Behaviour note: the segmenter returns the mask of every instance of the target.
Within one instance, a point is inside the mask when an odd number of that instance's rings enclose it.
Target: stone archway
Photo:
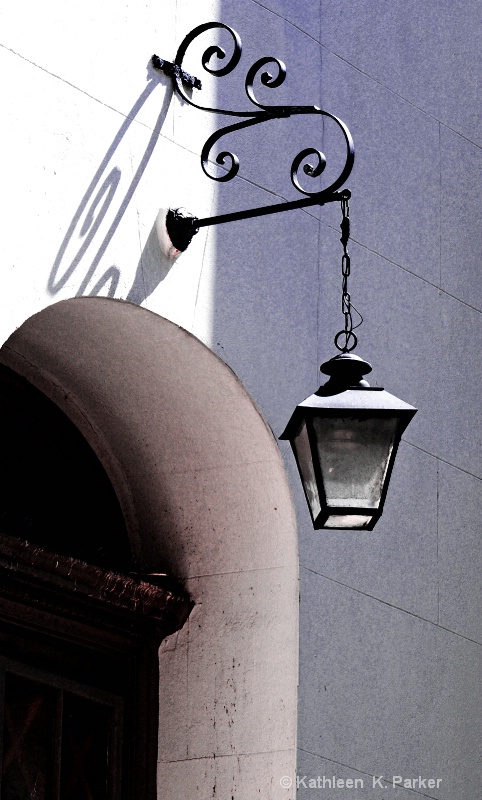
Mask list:
[[[233,371],[191,334],[153,313],[132,304],[101,298],[80,298],[54,304],[27,320],[0,349],[0,362],[28,380],[62,410],[81,432],[102,464],[114,488],[123,513],[137,570],[167,573],[180,578],[196,605],[184,629],[165,640],[161,648],[159,798],[181,797],[291,798],[292,793],[279,785],[281,776],[294,776],[296,735],[298,567],[295,516],[277,442]]]

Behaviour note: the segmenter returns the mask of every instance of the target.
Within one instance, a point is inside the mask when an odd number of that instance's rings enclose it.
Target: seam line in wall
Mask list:
[[[185,578],[186,581],[194,580],[213,577],[221,577],[231,575],[245,575],[253,573],[261,573],[273,571],[282,571],[289,569],[296,568],[298,564],[280,564],[282,565],[245,569],[233,570],[222,572],[209,573],[194,575],[190,575]]]
[[[352,591],[382,604],[388,607],[401,612],[411,617],[419,620],[449,633],[459,638],[472,643],[482,648],[482,642],[460,633],[440,624],[401,607],[395,604],[376,596],[322,573],[315,570],[300,563],[300,571],[303,569],[309,572]]]
[[[409,268],[390,259],[385,255],[373,249],[359,241],[351,235],[350,240],[362,248],[375,255],[394,266],[413,276],[413,277],[434,288],[440,293],[458,302],[462,305],[478,313],[482,313],[482,309],[472,305],[429,280],[418,274]],[[331,230],[337,231],[337,229],[328,223],[324,223],[320,217],[320,222]]]
[[[282,15],[271,9],[266,6],[258,0],[250,0],[254,3],[269,13],[270,13],[282,20],[300,32],[319,45],[321,43],[307,31],[299,27],[293,22]]]
[[[218,753],[202,756],[195,756],[187,758],[173,759],[157,762],[160,764],[169,764],[189,762],[212,760],[217,760],[223,758],[232,758],[236,759],[240,757],[264,756],[267,755],[276,755],[280,753],[292,753],[292,748],[288,748],[269,751],[257,751],[245,753],[240,753],[236,751],[235,753]]]
[[[350,61],[332,50],[320,41],[320,46],[336,58],[340,60],[390,93],[435,122],[451,131],[479,149],[482,149],[482,144],[476,142],[468,137],[462,132],[457,130],[442,120],[429,113],[427,110],[417,105],[385,84]]]
[[[112,106],[109,105],[98,98],[90,94],[78,86],[68,81],[55,73],[52,72],[31,60],[14,50],[1,43],[0,42],[0,47],[8,52],[9,52],[48,75],[60,81],[66,85],[80,92],[84,95],[98,103],[104,107],[120,115],[127,119],[127,115]]]
[[[328,761],[331,763],[351,770],[369,778],[375,778],[381,776],[366,771],[354,766],[337,761],[334,759],[311,751],[305,748],[298,747],[299,751],[323,760]],[[409,791],[429,799],[430,800],[438,800],[435,797],[422,792],[420,792],[414,789],[410,789]],[[385,777],[386,780],[391,780],[387,777]],[[297,775],[301,775],[300,771]]]
[[[479,481],[482,481],[482,477],[479,476],[441,457],[404,438],[401,440],[406,444],[415,448],[441,462],[450,466]]]

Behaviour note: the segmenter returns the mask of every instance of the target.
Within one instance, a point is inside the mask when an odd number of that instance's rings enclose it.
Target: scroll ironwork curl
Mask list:
[[[261,57],[248,70],[245,80],[245,92],[253,108],[244,111],[209,107],[196,103],[187,87],[200,86],[200,81],[185,73],[182,65],[188,49],[195,39],[208,31],[219,30],[226,31],[230,39],[230,56],[221,45],[212,45],[204,51],[201,60],[204,70],[216,77],[223,77],[234,71],[240,62],[242,51],[241,39],[235,31],[224,23],[210,22],[196,27],[185,37],[178,50],[170,73],[177,93],[188,104],[202,111],[243,119],[219,129],[209,137],[202,148],[201,161],[203,171],[210,179],[220,182],[232,180],[237,174],[240,166],[238,155],[224,148],[214,159],[211,155],[213,148],[224,135],[273,120],[297,116],[316,115],[333,121],[343,136],[345,147],[345,162],[338,177],[326,188],[309,190],[301,182],[301,173],[311,180],[319,177],[323,172],[327,163],[326,155],[313,146],[302,150],[294,159],[291,166],[291,183],[303,198],[262,208],[195,221],[197,228],[212,224],[312,205],[321,205],[340,198],[338,191],[350,175],[354,161],[354,146],[348,127],[338,118],[316,106],[270,105],[259,101],[256,96],[254,86],[258,80],[266,89],[276,89],[282,85],[286,77],[286,68],[283,62],[271,56]],[[215,175],[209,167],[214,162],[223,169]],[[160,58],[153,56],[152,65],[157,68]],[[183,75],[191,80],[183,81]]]
[[[260,77],[261,82],[263,85],[272,89],[277,88],[282,85],[286,77],[286,68],[283,62],[273,57],[264,57],[255,62],[248,72],[245,81],[245,90],[248,97],[253,104],[264,111],[269,110],[271,114],[275,109],[258,102],[254,94],[253,86],[256,76],[263,66],[270,64],[276,65],[278,73],[275,77],[268,71],[263,72]],[[277,111],[282,111],[282,107],[275,107]],[[285,116],[282,112],[279,116]]]

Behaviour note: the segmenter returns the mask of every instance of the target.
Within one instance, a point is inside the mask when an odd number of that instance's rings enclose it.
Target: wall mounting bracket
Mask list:
[[[211,62],[215,59],[222,63],[226,58],[226,51],[218,45],[208,46],[202,57],[203,69],[215,77],[222,77],[232,72],[238,65],[242,52],[242,44],[239,36],[233,29],[222,23],[210,22],[194,28],[185,38],[178,49],[174,62],[167,62],[155,55],[151,59],[152,66],[170,76],[176,93],[188,104],[206,112],[241,118],[238,122],[225,126],[209,136],[201,151],[201,163],[203,171],[210,179],[220,182],[232,180],[239,171],[239,159],[234,153],[224,150],[215,157],[214,163],[222,169],[218,174],[213,174],[209,167],[214,162],[210,157],[212,149],[224,135],[275,119],[284,119],[297,116],[316,115],[332,120],[341,132],[344,141],[345,161],[338,176],[328,187],[312,191],[300,183],[300,172],[312,179],[321,176],[328,162],[323,152],[313,147],[304,148],[294,159],[291,166],[291,184],[303,196],[299,199],[212,217],[199,219],[178,209],[169,209],[166,219],[166,228],[173,244],[178,250],[185,250],[196,232],[202,227],[281,212],[316,205],[322,205],[348,197],[348,190],[339,191],[350,175],[354,162],[354,148],[351,135],[347,127],[340,119],[316,106],[267,105],[258,101],[254,91],[254,83],[257,76],[264,87],[275,89],[282,85],[286,76],[286,66],[279,59],[269,56],[258,59],[248,70],[245,80],[245,92],[253,107],[247,111],[231,110],[203,106],[192,100],[193,89],[201,89],[201,81],[185,71],[182,66],[188,48],[196,38],[207,31],[219,29],[227,31],[231,39],[232,52],[226,63],[212,67]]]

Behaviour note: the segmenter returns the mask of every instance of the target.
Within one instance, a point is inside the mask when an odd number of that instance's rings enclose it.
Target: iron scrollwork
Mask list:
[[[257,100],[254,88],[255,81],[258,76],[262,86],[275,90],[282,85],[286,77],[286,67],[282,61],[271,56],[260,58],[248,70],[245,80],[245,93],[255,109],[245,111],[229,110],[204,106],[194,101],[192,95],[192,88],[200,88],[201,82],[183,70],[182,64],[188,48],[196,38],[207,31],[218,29],[227,31],[231,39],[232,51],[225,64],[213,66],[213,60],[225,62],[227,52],[219,45],[208,46],[202,57],[202,64],[205,71],[216,77],[228,75],[238,66],[242,52],[242,44],[239,35],[227,25],[217,22],[209,22],[195,28],[185,38],[178,49],[174,63],[164,62],[156,56],[151,57],[153,66],[171,76],[176,92],[188,104],[202,111],[243,119],[218,130],[208,138],[202,149],[201,156],[202,169],[210,179],[220,182],[232,180],[239,171],[239,160],[235,153],[228,150],[221,151],[214,160],[224,171],[215,175],[209,170],[210,156],[213,148],[220,139],[227,134],[272,120],[296,116],[317,115],[330,119],[337,125],[343,136],[346,149],[345,162],[338,177],[326,188],[319,190],[306,189],[300,179],[302,172],[311,179],[319,177],[323,172],[327,163],[324,153],[313,147],[302,150],[294,159],[291,166],[291,183],[303,197],[297,200],[204,219],[188,217],[190,230],[189,241],[185,245],[186,231],[185,224],[181,250],[186,248],[194,234],[200,227],[314,205],[319,205],[338,200],[348,192],[338,192],[350,175],[354,161],[354,147],[350,132],[347,127],[340,119],[316,106],[268,105]],[[173,214],[167,222],[172,224]]]

